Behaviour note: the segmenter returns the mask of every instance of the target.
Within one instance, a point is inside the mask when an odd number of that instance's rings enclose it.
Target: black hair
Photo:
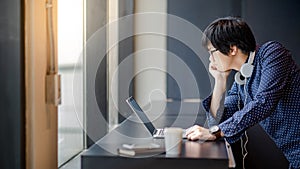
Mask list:
[[[202,39],[202,45],[206,48],[210,42],[217,50],[226,55],[230,52],[230,47],[236,45],[243,53],[247,54],[252,51],[255,51],[256,46],[256,42],[253,34],[250,28],[247,23],[240,18],[234,17],[227,17],[223,18],[220,18],[214,21],[205,29],[203,38]]]

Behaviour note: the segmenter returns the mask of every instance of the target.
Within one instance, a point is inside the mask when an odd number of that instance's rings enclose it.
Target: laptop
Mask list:
[[[156,138],[164,138],[164,129],[156,129],[149,119],[145,113],[138,104],[135,99],[132,96],[127,99],[126,100],[129,106],[132,110],[141,120],[145,126],[155,139]],[[185,129],[183,133],[183,138],[186,138]]]

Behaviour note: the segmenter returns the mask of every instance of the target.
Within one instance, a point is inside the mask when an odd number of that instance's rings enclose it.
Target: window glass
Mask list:
[[[60,166],[79,153],[84,147],[83,116],[84,118],[83,109],[84,98],[83,95],[84,90],[83,87],[83,56],[82,58],[84,31],[84,15],[83,11],[84,5],[83,0],[59,0],[58,3],[58,57],[59,73],[61,76],[61,92],[62,100],[61,104],[58,108],[58,166]]]

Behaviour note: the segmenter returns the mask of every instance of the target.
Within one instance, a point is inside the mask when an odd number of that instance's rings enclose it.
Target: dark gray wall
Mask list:
[[[177,16],[190,22],[194,25],[199,29],[203,31],[208,24],[212,21],[219,17],[228,16],[226,15],[241,16],[241,0],[230,0],[226,1],[220,0],[212,0],[208,1],[204,0],[168,0],[168,13]],[[171,37],[167,37],[167,50],[180,57],[192,71],[193,75],[196,79],[200,96],[200,98],[204,98],[210,94],[211,90],[211,85],[209,80],[209,76],[204,66],[204,64],[196,54],[185,44]],[[179,100],[187,98],[194,98],[199,99],[198,95],[190,85],[189,83],[180,83],[181,90],[185,91],[184,95],[181,93],[177,83],[172,77],[168,76],[167,79],[167,96],[172,99]],[[191,75],[187,73],[178,68],[174,62],[168,58],[167,67],[167,72],[172,72],[180,76],[176,77],[178,81],[191,82]],[[206,56],[199,56],[208,62],[208,52]],[[173,29],[177,29],[168,25],[168,33]],[[202,44],[198,44],[200,49],[201,45]]]
[[[23,39],[23,10],[22,1],[18,0],[1,0],[0,3],[0,75],[1,82],[0,85],[0,131],[1,134],[0,139],[0,147],[1,151],[0,160],[0,169],[18,169],[25,168],[24,153],[25,146],[24,123],[24,66]]]
[[[242,15],[251,27],[255,35],[258,44],[260,44],[270,40],[275,40],[280,42],[284,44],[292,53],[295,60],[300,64],[300,51],[299,47],[300,39],[300,11],[299,13],[300,5],[300,1],[290,0],[284,0],[286,1],[278,0],[262,0],[264,1],[256,0],[244,0],[242,4]]]

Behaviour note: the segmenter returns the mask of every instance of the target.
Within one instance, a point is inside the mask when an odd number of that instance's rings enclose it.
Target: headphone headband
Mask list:
[[[249,57],[249,59],[247,63],[251,64],[252,65],[254,60],[255,52],[254,50],[254,52],[250,52]]]

